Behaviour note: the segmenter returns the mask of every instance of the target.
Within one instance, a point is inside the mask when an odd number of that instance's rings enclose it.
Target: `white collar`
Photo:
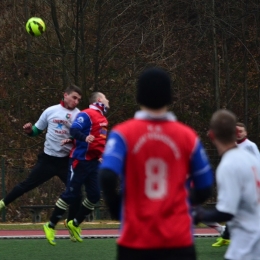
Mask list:
[[[103,111],[96,106],[92,105],[89,105],[89,108],[100,111],[103,116]]]
[[[177,121],[177,118],[174,113],[170,112],[167,112],[159,115],[155,115],[150,113],[146,111],[140,110],[141,111],[137,111],[134,116],[135,119],[139,119],[156,120],[164,120],[173,121]]]

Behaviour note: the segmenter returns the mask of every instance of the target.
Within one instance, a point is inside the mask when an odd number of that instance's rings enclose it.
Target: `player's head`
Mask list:
[[[99,92],[94,92],[90,95],[89,102],[91,104],[97,102],[101,103],[107,108],[111,107],[109,105],[109,101],[103,93]]]
[[[213,142],[217,141],[223,144],[232,144],[236,142],[236,127],[237,119],[235,114],[228,110],[222,109],[217,111],[212,115],[212,117],[210,123],[209,137],[211,138]]]
[[[82,92],[81,88],[77,86],[74,84],[70,84],[65,90],[64,92],[68,94],[72,94],[70,93],[74,92],[78,93],[81,97],[82,96]]]
[[[239,141],[247,137],[247,130],[245,124],[241,123],[242,122],[237,122],[236,126],[237,130],[237,140]]]
[[[142,72],[139,77],[137,81],[137,88],[136,99],[139,104],[150,109],[159,109],[171,104],[172,102],[171,79],[169,75],[163,69],[157,68],[150,68]]]
[[[78,105],[82,95],[82,90],[77,86],[73,84],[72,84],[66,88],[64,93],[64,97],[63,102],[64,100],[64,106],[69,109],[73,109]]]

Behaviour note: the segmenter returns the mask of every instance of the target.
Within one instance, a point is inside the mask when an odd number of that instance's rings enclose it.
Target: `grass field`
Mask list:
[[[50,246],[45,239],[0,239],[0,259],[3,260],[57,260],[86,259],[91,260],[111,260],[115,259],[116,251],[116,246],[115,239],[86,239],[81,243],[74,243],[67,239],[57,239],[57,246]],[[197,247],[198,260],[218,260],[223,259],[223,256],[227,247],[215,248],[211,247],[211,243],[215,242],[215,238],[196,238],[196,249]]]

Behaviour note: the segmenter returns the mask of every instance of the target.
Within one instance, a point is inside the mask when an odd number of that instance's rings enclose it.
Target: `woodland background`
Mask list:
[[[4,196],[15,185],[26,177],[30,168],[34,165],[38,152],[43,148],[44,134],[33,139],[23,134],[22,127],[25,122],[35,123],[44,109],[59,102],[66,86],[71,83],[78,85],[83,89],[83,100],[79,108],[88,107],[88,97],[91,92],[98,91],[104,92],[110,101],[111,108],[108,115],[110,127],[133,116],[138,107],[135,100],[135,81],[141,70],[149,66],[159,66],[170,72],[174,81],[174,101],[171,107],[179,120],[195,128],[206,147],[213,165],[219,160],[206,135],[211,114],[218,108],[227,108],[236,113],[239,119],[247,125],[250,139],[260,145],[260,83],[259,79],[260,49],[260,0],[101,0],[0,0],[1,21],[0,52],[0,154],[1,160],[0,195]],[[23,196],[9,206],[6,213],[7,221],[26,221],[31,214],[18,207],[23,204],[53,204],[64,188],[58,179],[54,179]],[[41,37],[33,37],[26,32],[25,27],[26,21],[33,16],[40,17],[45,21],[46,31]]]

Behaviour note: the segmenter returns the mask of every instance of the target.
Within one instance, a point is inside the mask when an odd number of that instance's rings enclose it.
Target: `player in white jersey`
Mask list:
[[[70,127],[74,119],[80,110],[76,108],[81,98],[82,92],[80,88],[74,85],[70,85],[65,91],[63,99],[60,104],[49,107],[42,113],[38,121],[33,126],[31,123],[27,123],[23,126],[24,132],[30,136],[36,136],[47,128],[44,146],[44,152],[40,153],[36,164],[26,179],[14,187],[0,202],[0,211],[16,199],[25,193],[37,187],[57,175],[66,186],[67,179],[69,158],[69,153],[72,147],[72,142],[68,142],[70,135]],[[79,205],[75,204],[70,209],[71,214],[77,211],[80,205],[80,200]]]
[[[247,136],[247,131],[246,126],[242,123],[238,122],[237,125],[237,143],[238,147],[243,149],[247,150],[256,156],[260,162],[260,153],[258,148],[256,144],[248,139]]]
[[[236,117],[232,112],[225,110],[220,110],[213,114],[210,125],[210,130],[209,135],[213,143],[222,157],[216,172],[218,197],[217,200],[216,209],[210,211],[199,207],[195,209],[194,216],[195,223],[207,221],[215,221],[219,222],[228,221],[228,225],[231,236],[231,241],[225,256],[226,260],[260,260],[260,163],[254,155],[243,149],[238,148],[236,142]]]
[[[246,127],[243,123],[239,122],[237,122],[236,127],[237,131],[237,135],[236,142],[238,147],[242,149],[246,150],[253,154],[259,161],[260,163],[260,153],[256,144],[248,139],[247,136],[247,131]],[[221,237],[218,238],[216,243],[211,244],[214,247],[219,247],[224,246],[229,244],[230,242],[229,237],[230,239],[229,229],[226,225],[222,227],[220,224],[216,223],[212,223],[211,225],[213,225],[210,227],[215,227],[220,229],[220,231]],[[224,228],[222,230],[221,232],[221,228]]]

